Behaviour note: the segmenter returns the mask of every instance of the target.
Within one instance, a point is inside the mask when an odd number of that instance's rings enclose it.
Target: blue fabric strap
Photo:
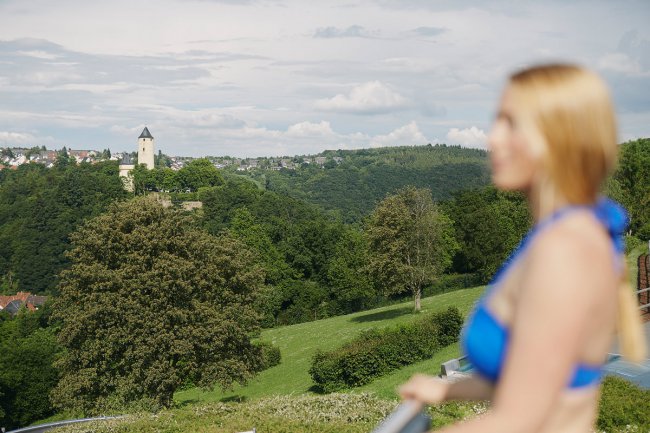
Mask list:
[[[588,209],[592,211],[594,215],[606,229],[611,239],[616,252],[622,255],[625,251],[624,234],[629,224],[629,217],[623,207],[614,201],[608,198],[601,198],[593,205],[571,205],[560,208],[552,214],[535,225],[526,235],[501,266],[495,274],[489,285],[488,293],[490,293],[500,279],[508,268],[525,249],[536,235],[554,222],[560,219],[564,216],[574,211]]]

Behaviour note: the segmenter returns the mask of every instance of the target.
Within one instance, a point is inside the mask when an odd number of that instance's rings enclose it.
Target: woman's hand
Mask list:
[[[407,382],[398,389],[400,396],[405,400],[415,400],[428,405],[438,404],[446,400],[449,387],[449,383],[440,379],[435,377],[418,374],[415,375]]]

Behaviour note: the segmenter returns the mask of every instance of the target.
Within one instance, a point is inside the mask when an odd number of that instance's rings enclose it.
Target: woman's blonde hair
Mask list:
[[[618,146],[615,114],[607,86],[599,76],[579,66],[564,64],[553,64],[531,67],[511,75],[509,88],[525,118],[530,119],[535,129],[541,136],[539,152],[542,158],[541,189],[539,193],[539,208],[545,210],[554,207],[558,194],[571,204],[592,204],[596,202],[601,186],[616,164]],[[646,348],[640,316],[626,271],[622,271],[619,293],[618,328],[623,355],[632,360],[640,360],[645,356]]]

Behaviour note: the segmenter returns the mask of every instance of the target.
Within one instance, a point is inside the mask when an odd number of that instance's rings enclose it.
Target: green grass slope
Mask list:
[[[213,391],[205,391],[195,388],[178,392],[174,399],[180,404],[215,401],[236,401],[256,399],[264,396],[313,393],[312,388],[313,384],[308,372],[312,357],[317,350],[331,350],[354,338],[361,332],[370,328],[393,326],[411,321],[419,316],[412,313],[412,302],[408,302],[343,316],[267,330],[262,333],[260,340],[271,342],[281,349],[282,360],[280,364],[261,373],[246,386],[237,386],[231,391],[223,392],[217,389]],[[453,345],[443,350],[433,358],[402,369],[362,387],[359,391],[371,392],[385,398],[396,398],[395,387],[416,372],[439,373],[440,363],[459,354],[458,345]],[[483,287],[476,287],[422,299],[422,313],[439,311],[455,305],[466,315],[482,292]]]

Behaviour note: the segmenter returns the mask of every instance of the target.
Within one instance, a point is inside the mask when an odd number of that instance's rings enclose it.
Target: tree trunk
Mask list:
[[[421,311],[421,290],[422,289],[418,288],[414,290],[414,310],[416,313]]]

